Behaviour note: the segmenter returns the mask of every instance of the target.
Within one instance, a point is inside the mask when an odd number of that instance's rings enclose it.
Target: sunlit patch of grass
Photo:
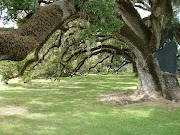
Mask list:
[[[130,118],[130,116],[133,117],[147,117],[147,119],[154,110],[154,108],[153,108],[148,111],[143,110],[139,110],[125,109],[123,111],[124,115],[128,115]]]
[[[180,108],[174,111],[170,111],[165,107],[139,105],[133,106],[123,106],[107,104],[106,102],[100,102],[98,99],[100,95],[117,92],[127,92],[135,90],[137,86],[137,78],[133,78],[134,74],[129,74],[112,75],[91,75],[84,77],[63,78],[58,82],[54,82],[50,80],[34,80],[30,83],[25,84],[21,83],[18,83],[18,80],[11,81],[8,85],[0,84],[0,135],[74,135],[179,135],[180,129]]]

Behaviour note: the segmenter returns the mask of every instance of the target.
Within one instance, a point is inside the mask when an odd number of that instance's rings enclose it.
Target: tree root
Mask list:
[[[104,101],[110,104],[126,105],[131,104],[140,103],[152,101],[158,99],[162,97],[156,92],[147,93],[137,90],[136,91],[128,93],[113,93],[106,95],[104,95],[100,96],[99,101]]]
[[[138,99],[134,99],[130,96],[135,96],[136,90],[135,92],[127,93],[112,93],[105,95],[100,96],[99,101],[101,101],[108,104],[123,106],[136,106],[140,105],[153,106],[165,107],[169,110],[167,111],[173,111],[177,109],[178,108],[180,108],[180,102],[176,102],[175,100],[168,100],[159,95],[156,98],[153,96],[154,97],[148,96],[147,95]]]

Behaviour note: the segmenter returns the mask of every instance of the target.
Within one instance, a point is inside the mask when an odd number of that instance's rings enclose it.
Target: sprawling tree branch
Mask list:
[[[55,41],[52,45],[51,44],[49,48],[48,46],[48,48],[44,54],[43,55],[33,67],[34,68],[45,59],[45,56],[49,53],[51,49],[55,48],[59,48],[62,44],[61,43],[62,37],[64,33],[65,32],[60,31],[60,32],[56,37]],[[57,40],[57,41],[56,42],[56,40]]]
[[[106,53],[104,52],[112,54],[114,53],[114,51],[107,49],[101,49],[103,50],[96,51],[87,56],[81,61],[79,63],[73,71],[74,72],[70,75],[75,75],[76,72],[82,67],[86,60],[90,58],[95,55],[97,55],[101,53]]]
[[[102,63],[112,55],[109,55],[107,56],[100,61],[98,62],[93,66],[88,69],[88,73],[90,73],[91,69],[95,68],[97,65]]]
[[[131,51],[128,49],[121,49],[116,46],[110,45],[100,45],[98,46],[97,46],[93,48],[90,49],[91,52],[94,51],[101,49],[114,49],[116,52],[116,54],[123,55]],[[89,51],[85,49],[86,50],[79,50],[72,54],[67,58],[68,59],[64,61],[68,62],[75,56],[80,55]]]
[[[36,15],[33,16],[21,26],[17,30],[13,30],[9,32],[0,32],[0,60],[14,60],[19,61],[24,59],[27,55],[28,54],[36,48],[41,48],[43,45],[48,39],[54,31],[61,27],[64,22],[65,21],[69,18],[76,13],[76,10],[73,3],[72,3],[68,0],[60,0],[58,1],[41,8]]]
[[[125,61],[121,63],[123,63],[123,64],[119,66],[119,68],[113,71],[115,72],[112,73],[117,72],[123,67],[126,65],[132,63],[128,61]]]
[[[122,19],[128,27],[132,30],[134,34],[140,38],[141,38],[142,42],[147,45],[149,43],[151,36],[151,32],[148,27],[144,24],[139,14],[135,8],[133,7],[132,3],[124,0],[120,0],[117,2],[119,6],[117,11],[116,14],[119,18],[123,18]]]

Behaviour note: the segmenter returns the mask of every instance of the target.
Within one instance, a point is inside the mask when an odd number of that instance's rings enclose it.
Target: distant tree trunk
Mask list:
[[[132,63],[133,73],[135,73],[135,77],[138,77],[138,73],[137,69],[136,62],[134,62]]]

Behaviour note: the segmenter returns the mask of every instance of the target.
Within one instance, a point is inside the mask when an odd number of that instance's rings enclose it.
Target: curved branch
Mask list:
[[[35,52],[34,55],[34,57],[26,62],[25,64],[18,74],[10,76],[8,79],[8,80],[19,77],[23,75],[27,67],[31,64],[37,61],[38,61],[39,57],[38,53],[42,47],[40,48],[38,47]]]
[[[48,48],[41,58],[41,59],[38,60],[38,62],[32,67],[33,70],[40,63],[44,60],[46,55],[49,53],[50,50],[54,48],[59,48],[61,44],[62,32],[61,31],[59,35],[57,35],[56,40],[58,39],[57,44],[56,43],[54,43]],[[59,38],[59,39],[58,38]]]
[[[107,56],[100,61],[98,62],[93,66],[88,69],[88,74],[92,68],[94,68],[99,64],[100,64],[110,57],[112,55],[109,55]]]
[[[72,76],[75,75],[76,72],[82,67],[86,60],[90,58],[95,55],[99,55],[98,54],[106,52],[107,53],[111,53],[111,54],[115,52],[108,49],[103,49],[92,53],[88,56],[87,56],[80,62],[79,63],[73,71]]]
[[[61,35],[59,39],[58,38],[58,45],[53,44],[51,47],[49,47],[47,51],[39,61],[39,55],[38,54],[41,49],[42,48],[44,44],[43,43],[37,47],[34,53],[34,57],[26,62],[18,74],[10,76],[8,79],[8,80],[19,77],[23,75],[27,67],[33,63],[37,61],[39,62],[37,64],[33,66],[33,68],[42,61],[47,54],[48,54],[49,50],[55,47],[59,47],[60,45],[60,41],[59,40],[61,40]],[[60,36],[58,35],[56,39]]]
[[[152,35],[150,30],[143,22],[139,14],[135,8],[133,7],[132,3],[125,0],[118,0],[117,2],[119,6],[116,12],[117,17],[123,20],[126,25],[130,28],[137,37],[141,39],[144,44],[148,44],[150,42],[151,36]]]
[[[45,43],[55,30],[56,30],[61,27],[64,22],[73,15],[77,13],[77,12],[73,3],[68,0],[60,0],[58,1],[41,8],[40,9],[37,13],[37,14],[33,16],[28,20],[21,26],[16,30],[13,30],[9,32],[0,32],[0,60],[13,60],[20,61],[24,59],[27,55],[28,54],[36,48],[40,46],[40,47]]]
[[[148,9],[140,5],[135,5],[136,8],[139,8],[146,11],[150,11]]]
[[[74,45],[74,46],[78,46],[83,43],[85,42],[83,41],[77,43],[75,42],[74,42],[68,46],[66,46],[66,50],[64,51],[62,55],[62,60],[64,57],[67,53],[70,47]],[[73,56],[72,55],[72,57],[73,57]]]
[[[115,56],[113,52],[113,54],[111,58],[109,68],[112,69],[112,65],[114,57]]]
[[[117,70],[113,71],[114,72],[112,73],[117,72],[123,67],[126,65],[132,63],[130,62],[126,61],[122,62],[125,63],[121,65]]]
[[[31,68],[33,69],[40,63],[44,60],[46,55],[48,54],[50,50],[57,47],[58,49],[59,47],[59,45],[57,45],[53,44],[53,45],[49,47],[43,55],[41,59],[37,60],[39,61]]]
[[[96,47],[90,49],[90,51],[94,51],[100,49],[106,48],[109,49],[113,49],[119,54],[123,54],[123,52],[132,52],[128,49],[120,49],[119,47],[111,45],[100,45]],[[67,62],[68,62],[75,56],[88,52],[87,50],[80,50],[76,52],[72,54],[71,54],[69,58],[66,58],[68,59],[64,61]]]

